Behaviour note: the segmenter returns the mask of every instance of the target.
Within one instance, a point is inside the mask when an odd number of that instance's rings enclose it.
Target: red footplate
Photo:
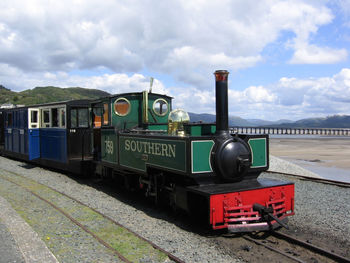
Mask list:
[[[273,215],[283,222],[286,218],[288,216],[294,215],[294,184],[289,184],[287,185],[277,186],[266,188],[243,191],[221,194],[215,194],[210,196],[210,223],[214,229],[227,229],[231,232],[244,232],[268,230],[279,226],[279,224],[274,220],[267,222],[265,217],[258,212],[253,210],[253,205],[257,203],[273,209]]]

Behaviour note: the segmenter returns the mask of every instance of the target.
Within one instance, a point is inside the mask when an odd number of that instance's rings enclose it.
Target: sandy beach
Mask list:
[[[303,137],[299,138],[292,137],[294,138],[270,138],[270,154],[275,156],[292,162],[299,165],[328,179],[341,180],[350,181],[350,138],[339,137],[339,138],[320,137],[316,138],[307,138]]]

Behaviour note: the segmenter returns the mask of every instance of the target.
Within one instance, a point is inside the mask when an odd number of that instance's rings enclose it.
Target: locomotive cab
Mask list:
[[[167,123],[169,114],[172,108],[172,97],[145,91],[144,92],[126,93],[114,95],[91,102],[92,128],[93,126],[92,138],[93,152],[95,160],[104,160],[111,165],[118,163],[116,152],[118,146],[116,139],[118,132],[135,131],[149,131],[166,133],[168,127]]]
[[[156,94],[145,91],[138,93],[130,93],[117,95],[110,98],[111,112],[111,125],[121,130],[141,128],[158,129],[166,129],[166,125],[169,113],[171,110],[171,97],[164,95]]]
[[[145,92],[127,93],[115,95],[95,101],[91,103],[93,127],[98,128],[112,126],[119,130],[129,130],[139,128],[153,129],[158,128],[166,129],[165,125],[167,125],[168,117],[171,110],[171,102],[172,98],[168,96],[159,94],[151,93],[144,91]]]

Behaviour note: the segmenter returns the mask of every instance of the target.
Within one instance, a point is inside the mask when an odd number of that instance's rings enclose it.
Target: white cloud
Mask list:
[[[325,6],[319,5],[318,7],[305,3],[299,2],[300,6],[295,7],[289,10],[290,6],[284,8],[284,13],[288,17],[293,18],[297,21],[295,25],[288,24],[287,28],[289,28],[295,33],[295,37],[286,43],[286,47],[294,50],[294,53],[289,62],[292,64],[331,64],[343,61],[347,59],[348,53],[346,49],[337,49],[324,46],[319,46],[315,44],[311,44],[313,36],[317,34],[319,27],[331,23],[334,17],[330,9]],[[300,8],[301,12],[297,12],[294,8]]]
[[[334,114],[345,114],[349,115],[350,111],[350,68],[344,68],[339,73],[329,77],[300,79],[296,78],[282,78],[276,83],[272,83],[265,86],[251,86],[241,91],[229,89],[229,108],[230,114],[246,118],[260,118],[269,120],[286,119],[296,120],[309,117],[315,117],[326,116]]]
[[[341,62],[346,60],[348,54],[346,49],[335,49],[320,47],[313,45],[303,45],[303,47],[298,48],[295,52],[290,62],[292,64],[329,64]]]
[[[245,98],[249,101],[253,103],[273,103],[276,99],[276,95],[272,93],[268,90],[262,86],[257,86],[259,87],[253,86],[252,86],[248,88],[243,92]]]
[[[176,89],[176,97],[174,95],[173,108],[181,108],[187,111],[199,113],[208,113],[215,114],[215,91],[204,91],[194,87],[182,88],[184,87],[177,87],[170,90],[171,94]]]
[[[343,14],[343,18],[344,24],[345,26],[350,27],[350,0],[334,0],[332,3],[336,6],[337,6],[339,11]]]
[[[34,88],[40,86],[55,86],[64,88],[69,87],[79,87],[104,90],[112,94],[131,92],[136,92],[150,89],[150,78],[140,74],[134,74],[130,76],[126,74],[104,74],[100,76],[89,76],[71,75],[64,72],[42,72],[26,73],[13,67],[10,67],[5,64],[0,64],[0,78],[5,87],[13,89],[12,90],[17,91]],[[156,79],[155,78],[152,89],[154,93],[169,94],[169,90],[167,90],[162,82]]]
[[[112,93],[139,91],[149,88],[149,78],[138,73],[153,72],[171,77],[174,83],[169,88],[156,79],[153,91],[175,96],[175,107],[182,107],[190,111],[215,113],[215,101],[213,73],[216,69],[227,69],[232,73],[264,63],[268,59],[269,45],[274,45],[289,52],[282,55],[284,60],[292,64],[327,64],[341,62],[348,58],[348,50],[327,44],[319,44],[315,40],[320,28],[333,22],[337,14],[327,7],[327,1],[286,0],[249,0],[243,1],[225,0],[218,3],[211,0],[128,1],[68,0],[55,1],[35,0],[2,0],[0,6],[0,84],[17,91],[38,86],[54,85],[62,87],[77,86],[102,89]],[[229,90],[231,113],[245,117],[288,118],[295,118],[310,114],[323,114],[335,112],[350,112],[347,103],[349,95],[349,69],[344,69],[335,76],[316,79],[282,78],[276,83],[264,86],[257,84],[242,91]],[[349,1],[336,1],[342,7],[344,16],[348,16]],[[83,71],[93,72],[95,69],[98,73],[87,76],[71,73]],[[101,75],[101,68],[111,73]]]
[[[316,33],[320,26],[330,23],[333,18],[331,11],[320,1],[287,0],[241,1],[225,0],[219,4],[209,0],[187,1],[172,0],[168,1],[117,1],[107,0],[102,3],[96,0],[76,1],[65,0],[53,2],[42,0],[31,0],[27,1],[15,0],[9,1],[5,0],[0,2],[0,62],[28,71],[63,71],[68,72],[75,69],[92,69],[103,66],[115,72],[137,72],[146,69],[172,75],[179,80],[198,85],[206,89],[210,88],[202,77],[212,73],[214,69],[223,68],[233,71],[253,66],[263,61],[261,53],[268,44],[274,43],[284,31],[292,32],[295,36],[288,40],[289,47],[295,50],[291,63],[333,63],[341,60],[348,55],[344,49],[333,49],[310,44],[311,36]]]
[[[267,88],[272,91],[277,97],[278,102],[274,106],[274,110],[279,109],[278,114],[283,118],[298,119],[313,116],[325,116],[333,114],[349,114],[350,110],[350,69],[344,68],[339,73],[329,77],[303,79],[291,78],[283,78],[277,83]],[[275,112],[271,112],[272,117]]]

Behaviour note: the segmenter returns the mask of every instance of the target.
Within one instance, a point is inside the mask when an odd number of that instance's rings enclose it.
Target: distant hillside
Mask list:
[[[0,90],[8,90],[8,91],[10,90],[4,87],[4,86],[0,84]]]
[[[192,122],[200,122],[200,121],[208,123],[214,123],[216,120],[216,116],[212,114],[198,114],[189,112],[190,120]],[[253,125],[246,120],[236,116],[229,116],[229,126],[251,126]]]
[[[14,97],[14,93],[8,89],[1,85],[0,86],[0,104],[6,103],[10,103],[12,100],[10,99]]]
[[[259,126],[262,127],[281,127],[300,128],[304,127],[327,128],[350,128],[350,116],[346,115],[336,115],[323,118],[312,118],[304,119],[296,121],[287,120],[269,121],[257,119],[250,119],[246,120],[236,116],[229,116],[229,126],[242,126],[255,127]],[[216,121],[216,116],[212,114],[201,114],[189,113],[191,122],[200,122],[198,121],[213,123]]]
[[[287,127],[300,128],[304,127],[325,128],[350,128],[350,116],[346,115],[332,115],[334,116],[330,116],[323,118],[312,118],[302,119],[292,123],[285,123],[278,125],[274,125],[276,128],[276,126],[281,127]]]
[[[258,119],[244,119],[237,116],[229,116],[229,126],[249,126],[253,127],[258,126],[278,125],[282,123],[288,123],[293,121],[287,120],[269,121]],[[200,121],[208,123],[212,123],[216,122],[216,116],[212,114],[198,114],[189,112],[189,114],[191,122],[200,122]]]
[[[50,87],[37,87],[33,89],[25,90],[21,92],[15,92],[8,89],[0,85],[0,104],[7,103],[19,104],[24,105],[29,105],[61,101],[77,99],[94,99],[111,95],[108,93],[100,90],[94,89],[88,89],[76,87],[68,88],[63,88],[48,86]]]
[[[199,114],[188,112],[190,118],[190,122],[201,122],[212,123],[216,121],[216,116],[211,114],[205,114],[207,113],[202,114]]]

